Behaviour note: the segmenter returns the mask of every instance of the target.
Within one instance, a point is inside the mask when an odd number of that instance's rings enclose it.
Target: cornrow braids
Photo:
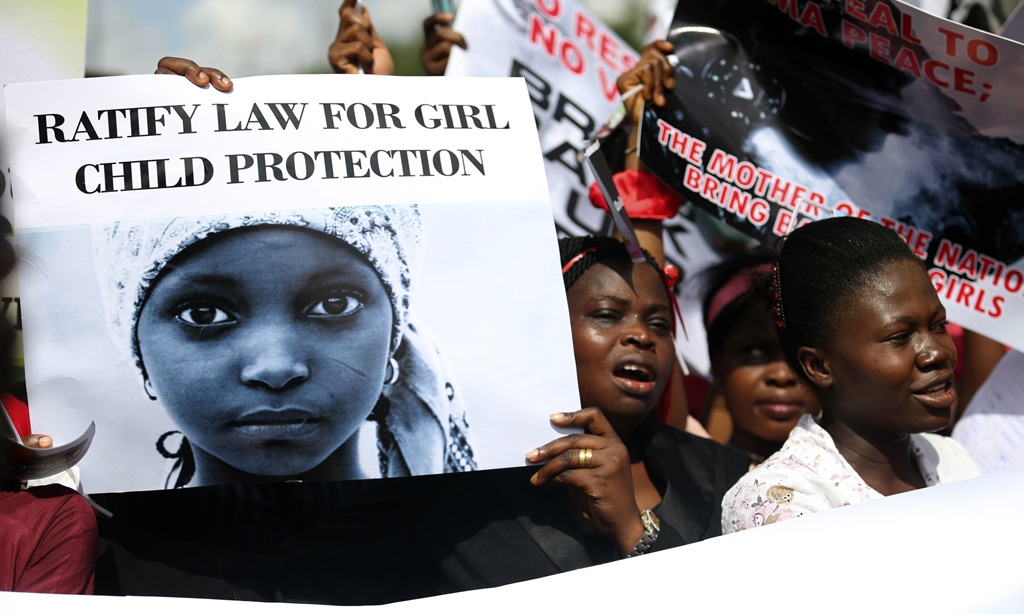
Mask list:
[[[566,291],[581,278],[586,271],[595,264],[608,260],[629,260],[630,257],[623,242],[611,237],[581,236],[583,237],[568,237],[559,239],[559,245],[564,285]],[[672,292],[668,284],[664,271],[659,267],[654,259],[646,250],[642,250],[648,264],[652,266],[658,274],[667,292],[671,297]]]
[[[784,314],[785,326],[777,329],[784,353],[795,374],[807,378],[797,359],[797,352],[800,347],[825,347],[840,326],[840,316],[854,296],[885,267],[893,263],[910,261],[925,269],[925,265],[911,250],[896,232],[872,221],[841,216],[813,222],[795,230],[783,240],[777,259],[777,268],[780,315]]]

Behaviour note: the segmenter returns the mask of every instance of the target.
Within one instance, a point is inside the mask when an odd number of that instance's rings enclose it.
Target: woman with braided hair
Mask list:
[[[665,276],[648,254],[646,263],[632,263],[623,244],[612,238],[583,237],[559,241],[572,330],[582,411],[552,416],[555,425],[584,427],[586,433],[560,438],[527,454],[528,461],[548,461],[530,480],[537,486],[568,485],[585,523],[616,542],[620,556],[631,556],[651,549],[681,545],[718,534],[719,497],[750,465],[740,450],[732,449],[654,421],[651,414],[671,375],[674,364],[672,308]]]
[[[952,382],[957,351],[946,329],[946,315],[923,264],[895,232],[871,221],[852,218],[831,218],[802,226],[785,238],[770,277],[772,310],[783,351],[793,370],[809,384],[821,400],[822,416],[819,423],[805,414],[780,450],[740,480],[723,499],[722,531],[728,533],[898,493],[979,475],[979,469],[963,448],[951,439],[932,434],[948,425],[957,396]]]
[[[157,451],[177,461],[167,481],[177,472],[175,486],[300,479],[338,480],[373,477],[378,469],[361,464],[357,437],[367,419],[376,423],[380,475],[385,477],[459,471],[474,468],[464,411],[438,345],[409,308],[419,258],[420,218],[417,206],[359,206],[260,212],[115,223],[96,232],[97,256],[106,279],[104,297],[113,333],[136,365],[149,398],[160,402],[180,429],[159,438]]]

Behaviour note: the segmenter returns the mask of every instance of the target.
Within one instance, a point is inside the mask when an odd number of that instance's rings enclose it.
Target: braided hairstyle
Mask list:
[[[568,291],[573,284],[580,279],[587,270],[599,262],[611,260],[630,261],[630,257],[624,243],[612,237],[581,236],[583,237],[568,237],[559,239],[559,247],[565,290]],[[672,294],[662,270],[651,255],[646,250],[642,250],[648,264],[653,267],[661,279],[667,293]],[[566,267],[572,262],[571,266]]]
[[[885,267],[896,262],[912,262],[926,271],[925,264],[915,255],[896,232],[875,222],[849,217],[840,217],[813,222],[795,230],[783,240],[772,282],[772,295],[777,329],[785,356],[794,372],[806,380],[806,376],[796,357],[799,347],[825,347],[840,326],[840,315],[848,308],[850,299]]]

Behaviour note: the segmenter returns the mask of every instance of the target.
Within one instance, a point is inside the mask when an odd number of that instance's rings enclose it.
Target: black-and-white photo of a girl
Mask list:
[[[420,256],[421,220],[416,205],[338,207],[112,223],[93,232],[104,304],[116,343],[133,359],[148,397],[163,408],[178,428],[159,437],[156,450],[175,461],[166,487],[271,480],[339,480],[465,471],[475,468],[465,409],[440,345],[413,313],[413,294]],[[369,466],[359,449],[359,435],[368,420],[376,423],[377,466]]]

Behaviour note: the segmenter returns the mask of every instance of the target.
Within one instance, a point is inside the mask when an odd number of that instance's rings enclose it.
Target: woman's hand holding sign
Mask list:
[[[657,106],[663,106],[666,101],[664,92],[675,87],[674,69],[666,55],[674,51],[674,44],[664,40],[658,40],[642,48],[641,57],[636,66],[621,75],[616,82],[620,94],[624,94],[637,87],[643,87],[640,91],[643,100],[651,101]],[[634,125],[639,122],[641,109],[640,97],[633,95],[623,101],[628,114]]]
[[[585,433],[567,435],[529,452],[525,457],[532,462],[547,461],[530,480],[536,486],[566,485],[570,488],[585,522],[591,523],[598,532],[615,540],[623,554],[629,553],[644,533],[644,527],[640,520],[640,510],[635,500],[630,459],[627,449],[601,411],[594,406],[576,412],[555,414],[550,418],[554,424],[561,427],[582,427]]]
[[[221,71],[215,68],[198,66],[194,61],[185,58],[165,57],[158,62],[158,67],[154,74],[165,74],[183,76],[197,86],[202,87],[212,84],[215,89],[224,92],[230,91],[233,87],[231,80]]]
[[[454,15],[450,13],[435,13],[423,21],[424,37],[424,45],[420,51],[421,62],[427,75],[432,76],[440,76],[444,75],[453,46],[468,49],[467,43],[463,35],[452,29],[451,25],[454,20]]]

